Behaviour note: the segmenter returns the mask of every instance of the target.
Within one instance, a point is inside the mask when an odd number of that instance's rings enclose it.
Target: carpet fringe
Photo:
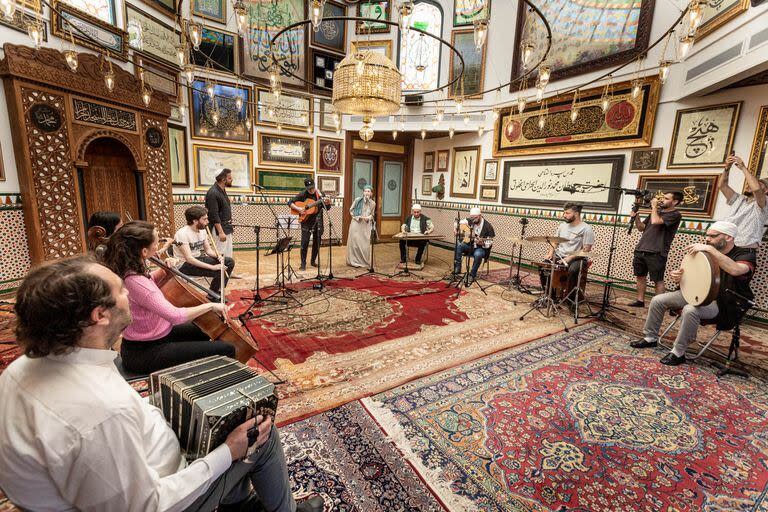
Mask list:
[[[410,448],[408,440],[402,427],[393,413],[371,397],[360,399],[363,405],[384,431],[386,435],[385,439],[390,442],[402,453],[404,458],[412,465],[415,470],[450,511],[463,512],[469,512],[476,511],[476,505],[468,498],[455,494],[451,487],[453,483],[444,477],[441,470],[427,467],[423,464],[419,455]]]

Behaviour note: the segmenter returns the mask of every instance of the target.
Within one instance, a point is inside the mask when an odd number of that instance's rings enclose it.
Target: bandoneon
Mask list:
[[[255,416],[275,415],[278,400],[275,391],[275,386],[250,367],[233,359],[223,356],[212,356],[168,368],[151,374],[150,379],[151,400],[162,412],[179,439],[180,445],[188,460],[193,460],[204,456],[220,445],[234,428]]]

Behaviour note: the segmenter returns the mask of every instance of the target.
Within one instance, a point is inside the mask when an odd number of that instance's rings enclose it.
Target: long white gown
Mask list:
[[[372,199],[366,200],[362,198],[357,198],[350,209],[353,218],[350,225],[347,246],[347,265],[355,267],[369,268],[371,261],[371,249],[370,240],[376,204]],[[361,212],[359,216],[359,220],[355,220],[354,208],[359,200],[364,201]],[[365,220],[364,217],[370,217],[372,220]]]

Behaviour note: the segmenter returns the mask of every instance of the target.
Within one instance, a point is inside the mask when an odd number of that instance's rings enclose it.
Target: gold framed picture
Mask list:
[[[437,150],[436,167],[436,172],[447,172],[449,163],[450,154],[450,150]]]
[[[421,195],[428,196],[432,194],[433,179],[433,175],[422,175],[422,180]]]
[[[453,165],[451,175],[451,181],[450,192],[452,197],[463,198],[476,198],[477,193],[480,146],[468,146],[468,147],[453,148]]]
[[[232,169],[233,186],[227,188],[232,192],[251,192],[253,161],[252,151],[248,149],[222,148],[222,147],[193,144],[194,166],[194,185],[196,190],[208,190],[215,182],[215,176],[224,168]]]
[[[435,152],[425,152],[424,155],[423,168],[423,172],[433,172],[435,168]]]
[[[499,161],[494,159],[487,159],[483,161],[483,182],[485,183],[494,184],[498,183],[499,175]]]
[[[356,53],[360,51],[369,51],[382,54],[391,59],[392,49],[392,40],[375,40],[371,41],[361,40],[359,41],[352,41],[352,53]]]
[[[675,120],[668,158],[667,168],[691,168],[722,167],[731,151],[742,102],[735,102],[677,110]]]
[[[277,134],[260,132],[258,135],[258,155],[259,165],[272,166],[313,168],[313,138],[295,136],[291,134]]]
[[[495,202],[498,201],[498,185],[481,185],[480,190],[480,194],[479,201],[491,201]]]
[[[628,171],[631,173],[640,172],[646,172],[659,171],[660,167],[661,159],[663,148],[644,148],[640,149],[633,149],[631,154],[629,167]]]
[[[317,137],[316,143],[317,147],[317,172],[339,174],[343,173],[343,140],[339,139],[322,137]]]
[[[760,109],[749,161],[748,168],[759,179],[768,177],[768,105],[764,105]]]

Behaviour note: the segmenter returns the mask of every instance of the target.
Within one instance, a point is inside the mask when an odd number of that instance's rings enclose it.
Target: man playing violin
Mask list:
[[[320,243],[324,229],[323,220],[323,209],[331,209],[331,202],[330,198],[326,197],[316,188],[314,180],[310,178],[306,178],[304,182],[305,186],[304,190],[300,192],[289,201],[289,206],[295,213],[302,214],[311,209],[305,206],[301,206],[294,203],[301,203],[307,205],[312,202],[321,201],[326,205],[319,204],[315,206],[316,211],[306,216],[301,225],[301,246],[300,255],[301,263],[300,270],[306,270],[306,262],[309,245],[310,237],[312,238],[312,250],[310,263],[313,267],[317,267],[317,260],[319,251]]]
[[[453,272],[454,276],[458,276],[461,272],[462,255],[471,254],[473,258],[473,263],[470,272],[470,276],[472,283],[476,278],[477,272],[484,259],[489,256],[493,238],[495,237],[495,232],[490,222],[483,218],[480,208],[474,207],[471,208],[469,217],[461,221],[460,226],[456,226],[454,234],[458,237],[463,230],[466,234],[463,241],[457,245],[454,260],[454,267]]]
[[[712,319],[719,316],[733,320],[740,318],[739,303],[725,290],[730,290],[751,300],[753,296],[749,283],[754,273],[756,258],[754,251],[736,246],[734,241],[738,234],[738,228],[735,224],[725,221],[717,221],[706,230],[705,244],[697,243],[687,247],[688,252],[702,251],[711,255],[720,267],[720,287],[717,299],[707,305],[695,306],[688,304],[680,290],[657,295],[652,299],[643,331],[644,337],[633,342],[629,345],[634,348],[645,348],[658,346],[659,332],[665,311],[682,308],[680,329],[670,353],[660,360],[662,364],[674,366],[684,363],[686,350],[690,342],[696,339],[698,326],[702,319]],[[683,274],[683,268],[670,272],[672,280],[679,283]]]
[[[581,219],[582,205],[568,202],[563,207],[563,221],[558,227],[556,236],[567,240],[550,249],[545,261],[558,263],[567,266],[569,289],[573,289],[577,284],[585,257],[576,255],[590,252],[595,242],[595,235],[592,227]],[[543,270],[540,274],[542,286],[546,291],[549,273]]]

